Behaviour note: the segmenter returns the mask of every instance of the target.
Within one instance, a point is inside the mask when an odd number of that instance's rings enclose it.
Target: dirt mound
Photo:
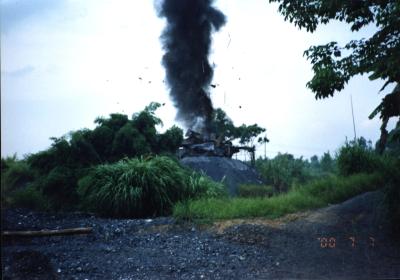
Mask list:
[[[182,164],[195,170],[201,172],[203,172],[214,180],[217,181],[222,181],[228,186],[229,194],[232,195],[237,195],[237,189],[240,184],[263,184],[262,178],[255,169],[244,163],[238,160],[222,157],[195,156],[197,157],[187,157],[182,159],[181,162]]]

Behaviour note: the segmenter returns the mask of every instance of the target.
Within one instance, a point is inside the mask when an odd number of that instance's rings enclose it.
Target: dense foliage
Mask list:
[[[172,207],[176,202],[202,196],[215,197],[224,194],[224,185],[216,183],[203,176],[195,174],[190,174],[189,171],[183,168],[175,161],[168,157],[155,157],[144,159],[131,159],[123,160],[113,164],[98,165],[86,176],[79,181],[79,186],[78,191],[83,200],[84,208],[106,216],[123,217],[136,217],[159,216],[170,214]]]
[[[285,18],[299,27],[311,32],[315,31],[319,24],[325,24],[333,20],[343,21],[349,24],[352,31],[357,31],[371,24],[375,25],[377,30],[374,35],[367,39],[353,40],[341,47],[335,41],[319,46],[312,46],[304,53],[313,65],[314,77],[306,84],[315,94],[317,98],[325,98],[333,95],[337,92],[342,90],[351,77],[360,74],[368,74],[371,80],[381,79],[385,81],[381,91],[389,84],[393,83],[397,84],[394,90],[383,98],[381,103],[369,117],[372,118],[379,113],[382,120],[381,139],[378,147],[380,152],[383,152],[386,142],[387,135],[386,126],[390,117],[400,117],[400,69],[398,65],[400,60],[400,4],[398,0],[341,1],[331,0],[303,1],[277,0],[268,0],[279,3],[279,11]]]
[[[96,126],[93,130],[85,129],[71,132],[67,135],[59,138],[50,138],[53,142],[49,149],[28,156],[23,160],[17,160],[15,156],[7,158],[1,160],[2,186],[2,194],[7,194],[9,201],[2,199],[2,203],[15,203],[19,201],[26,201],[29,196],[44,203],[47,207],[34,207],[38,208],[50,208],[58,210],[78,209],[80,200],[77,191],[78,181],[87,174],[91,167],[101,164],[113,163],[127,157],[131,158],[153,154],[174,154],[181,143],[183,138],[183,131],[175,126],[162,133],[157,132],[156,126],[162,124],[161,120],[155,115],[155,111],[161,105],[157,103],[152,103],[142,111],[133,115],[131,119],[122,114],[112,114],[107,118],[97,118],[95,122]],[[48,200],[45,204],[44,199]]]
[[[125,157],[134,157],[151,154],[174,153],[181,143],[183,138],[183,131],[179,128],[174,126],[162,134],[157,133],[156,126],[162,124],[161,120],[155,116],[155,110],[161,105],[157,103],[152,103],[142,111],[133,115],[131,119],[122,114],[112,114],[107,118],[98,118],[94,121],[97,125],[93,130],[85,129],[72,132],[65,136],[58,138],[52,138],[53,143],[49,149],[32,155],[28,157],[28,161],[31,166],[43,173],[49,173],[54,167],[83,168],[98,164],[105,163],[115,162]]]
[[[260,134],[266,131],[266,129],[258,126],[257,124],[249,125],[243,124],[239,126],[235,126],[233,122],[222,109],[218,108],[214,110],[211,123],[212,131],[218,132],[218,136],[223,136],[223,140],[227,141],[231,141],[238,140],[239,144],[253,146],[256,139],[260,143],[269,142],[268,137],[261,137],[257,138]]]
[[[72,132],[65,136],[58,138],[51,138],[53,142],[50,148],[44,151],[27,156],[26,164],[35,176],[34,187],[51,200],[52,209],[75,209],[79,203],[79,198],[76,191],[78,182],[82,177],[86,175],[90,167],[102,164],[112,163],[122,159],[154,154],[173,154],[182,142],[184,132],[179,128],[174,126],[161,134],[157,132],[156,126],[162,124],[161,120],[155,115],[155,110],[161,105],[157,103],[152,103],[142,111],[133,115],[131,119],[122,114],[112,114],[107,118],[98,118],[94,121],[97,125],[93,130],[85,129]]]
[[[283,154],[279,153],[278,155],[271,159],[266,158],[261,160],[261,158],[256,161],[256,167],[262,176],[267,185],[273,186],[276,192],[286,192],[294,185],[303,184],[317,178],[319,178],[336,172],[336,159],[332,158],[329,152],[326,152],[320,159],[316,156],[312,156],[310,160],[303,159],[303,157],[297,158],[290,154]]]
[[[363,172],[368,173],[374,172],[380,170],[383,163],[381,158],[372,148],[371,143],[367,143],[364,138],[360,138],[356,141],[346,142],[339,150],[337,160],[338,170],[341,175],[346,176]]]

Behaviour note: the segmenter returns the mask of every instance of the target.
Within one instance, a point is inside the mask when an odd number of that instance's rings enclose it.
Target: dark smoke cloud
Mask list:
[[[208,132],[209,124],[213,110],[212,102],[209,96],[208,91],[213,75],[213,70],[209,63],[208,59],[211,43],[211,31],[217,31],[225,24],[226,20],[225,15],[221,12],[212,7],[213,0],[164,0],[158,8],[160,17],[165,17],[167,21],[167,25],[161,37],[164,48],[166,52],[162,60],[163,64],[166,69],[166,77],[170,90],[170,94],[173,100],[175,106],[178,110],[177,119],[182,122],[189,128],[200,130],[200,128]]]

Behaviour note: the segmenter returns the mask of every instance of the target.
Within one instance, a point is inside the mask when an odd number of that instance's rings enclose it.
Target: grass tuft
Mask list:
[[[137,217],[160,216],[171,214],[172,206],[178,201],[195,198],[204,197],[213,197],[218,196],[224,193],[224,186],[202,175],[191,173],[182,167],[175,161],[168,157],[162,156],[144,159],[128,159],[120,161],[114,164],[108,164],[96,166],[88,175],[79,181],[78,192],[83,202],[83,209],[96,212],[104,216],[121,217]]]

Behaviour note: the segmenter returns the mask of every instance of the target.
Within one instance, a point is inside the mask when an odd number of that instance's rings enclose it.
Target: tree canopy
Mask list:
[[[50,148],[44,151],[29,156],[28,160],[31,165],[41,171],[47,173],[54,168],[58,166],[62,166],[70,168],[83,168],[102,163],[108,163],[117,161],[125,157],[135,157],[150,154],[154,154],[175,153],[183,139],[183,131],[179,128],[174,126],[161,134],[157,132],[156,126],[162,124],[161,120],[155,115],[155,111],[161,105],[157,103],[152,103],[143,110],[134,114],[130,120],[126,115],[117,113],[113,114],[106,118],[101,116],[94,121],[97,125],[93,130],[85,129],[71,132],[68,134],[59,138],[50,138],[53,142]]]
[[[342,21],[348,23],[352,31],[358,31],[371,24],[375,24],[377,31],[370,38],[358,40],[352,40],[343,46],[339,46],[337,42],[330,42],[324,45],[311,47],[303,53],[313,65],[314,76],[306,85],[314,92],[317,99],[329,97],[342,90],[350,79],[352,77],[359,74],[368,74],[370,80],[381,79],[385,81],[381,91],[388,85],[393,83],[397,85],[393,91],[385,96],[379,105],[369,117],[373,118],[379,113],[382,120],[381,139],[378,148],[382,151],[385,145],[388,133],[386,128],[389,118],[400,116],[400,29],[400,2],[396,0],[369,0],[363,1],[357,0],[347,1],[327,0],[305,1],[275,0],[268,1],[279,3],[279,12],[289,21],[300,28],[304,28],[313,33],[320,24],[326,24],[332,20]]]
[[[239,143],[243,145],[254,145],[254,141],[260,134],[266,131],[266,129],[261,127],[256,124],[251,125],[247,125],[243,124],[237,127],[233,123],[233,122],[221,108],[214,109],[214,112],[212,118],[212,128],[220,134],[222,133],[225,141],[229,141],[238,140]],[[269,142],[268,137],[259,137],[257,142],[262,143]]]

